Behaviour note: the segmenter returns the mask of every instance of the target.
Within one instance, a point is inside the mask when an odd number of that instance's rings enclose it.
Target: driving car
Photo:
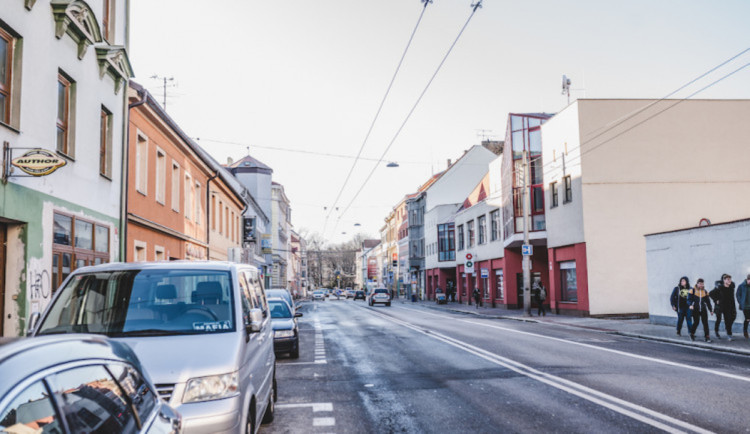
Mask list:
[[[346,288],[344,293],[346,298],[348,299],[354,297],[355,292],[353,288]]]
[[[312,296],[312,300],[314,301],[318,300],[323,301],[325,301],[326,295],[325,291],[323,290],[317,290],[313,292]]]
[[[353,299],[356,300],[360,299],[362,300],[366,300],[366,296],[364,291],[362,290],[358,290],[356,291]]]
[[[387,306],[391,306],[391,301],[390,294],[389,290],[385,288],[376,288],[369,294],[368,298],[370,307],[376,304],[381,303]]]
[[[283,298],[269,298],[268,301],[274,333],[274,350],[277,354],[282,353],[289,353],[290,357],[295,359],[299,357],[299,335],[298,324],[296,318],[304,316],[299,312],[295,312]]]
[[[154,386],[134,352],[128,345],[96,335],[66,334],[34,339],[0,338],[0,402],[0,433],[61,433],[65,432],[114,433],[180,433],[182,429],[182,416],[159,397]]]
[[[296,305],[291,294],[289,290],[284,288],[274,288],[266,290],[266,294],[267,298],[276,297],[284,299],[289,305],[294,312],[296,309]]]
[[[186,433],[255,432],[261,424],[273,421],[277,386],[270,313],[257,268],[243,264],[220,262],[175,261],[171,262],[114,263],[79,268],[65,280],[42,315],[32,314],[30,335],[34,337],[67,333],[90,333],[103,335],[130,345],[156,385],[159,396],[177,409],[183,417],[183,428]]]

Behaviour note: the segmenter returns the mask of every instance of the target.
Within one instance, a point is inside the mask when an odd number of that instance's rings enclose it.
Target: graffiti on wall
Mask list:
[[[52,292],[50,275],[48,270],[42,264],[42,259],[30,258],[27,274],[27,291],[30,309],[28,313],[42,312],[51,299]]]

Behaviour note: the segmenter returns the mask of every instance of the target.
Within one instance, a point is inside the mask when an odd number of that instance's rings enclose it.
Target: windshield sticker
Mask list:
[[[230,321],[219,321],[215,322],[193,322],[193,329],[199,331],[206,331],[210,332],[212,331],[229,330],[231,329],[230,325]]]

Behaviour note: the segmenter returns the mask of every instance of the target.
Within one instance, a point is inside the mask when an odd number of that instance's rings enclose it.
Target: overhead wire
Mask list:
[[[424,5],[417,21],[392,77],[364,139],[346,177],[326,218],[324,224],[323,233],[325,234],[328,221],[336,206],[346,186],[350,179],[355,167],[370,136],[376,122],[381,112],[385,102],[391,90],[397,76],[400,70],[406,55],[411,45],[415,35],[420,25],[427,7],[433,0],[421,0]]]
[[[369,181],[377,168],[400,134],[406,124],[414,112],[447,59],[456,45],[462,35],[475,14],[478,8],[480,8],[483,0],[479,0],[478,2],[472,5],[473,9],[466,21],[436,69],[399,128],[382,154],[378,161],[368,175],[356,193],[338,217],[337,223],[352,205]]]
[[[603,131],[590,138],[585,140],[580,144],[569,149],[568,152],[582,148],[588,144],[619,126],[658,103],[666,100],[673,95],[722,67],[746,53],[750,51],[749,47],[695,78],[665,96],[646,105],[608,124]],[[583,151],[569,160],[565,161],[566,165],[573,161],[613,140],[618,137],[650,120],[666,111],[687,100],[748,67],[750,63],[747,63],[742,66],[714,81],[684,98],[678,99],[675,103],[664,109],[652,115],[599,144]],[[543,164],[543,168],[556,163],[554,160]]]

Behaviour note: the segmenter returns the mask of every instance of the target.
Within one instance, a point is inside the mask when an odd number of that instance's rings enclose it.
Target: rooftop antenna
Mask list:
[[[163,96],[162,105],[164,109],[165,112],[166,110],[167,104],[166,95],[168,84],[167,86],[167,81],[173,82],[175,77],[171,77],[161,76],[155,74],[150,77],[150,78],[158,80],[160,79],[163,81],[162,88],[163,92]],[[168,87],[175,87],[176,85],[177,84],[173,84]]]
[[[562,75],[562,93],[563,95],[567,95],[567,101],[569,105],[570,103],[570,91],[571,81],[566,75]]]
[[[477,137],[481,138],[482,142],[490,140],[494,138],[496,136],[493,134],[493,130],[481,129],[477,129],[475,130],[477,133]]]

